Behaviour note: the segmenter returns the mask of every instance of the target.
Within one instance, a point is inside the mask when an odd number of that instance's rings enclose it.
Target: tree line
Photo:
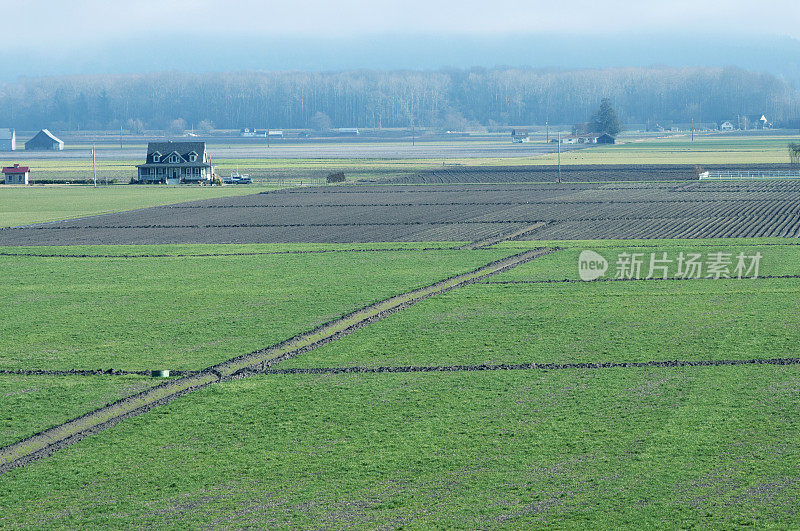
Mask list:
[[[120,75],[99,75],[29,78],[0,85],[0,126],[23,130],[47,127],[57,130],[106,129],[166,129],[177,124],[228,129],[245,127],[296,128],[352,127],[385,128],[416,126],[458,130],[473,126],[568,124],[588,121],[603,99],[609,98],[623,123],[656,124],[697,122],[718,123],[742,115],[765,114],[776,124],[794,121],[800,116],[799,94],[784,81],[771,75],[731,68],[622,68],[595,70],[546,70],[512,68],[414,71],[272,72],[186,73],[178,72]]]

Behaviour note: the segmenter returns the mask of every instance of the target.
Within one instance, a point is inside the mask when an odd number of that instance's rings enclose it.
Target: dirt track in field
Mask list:
[[[250,369],[263,370],[279,362],[309,351],[347,335],[360,328],[428,298],[484,279],[490,276],[506,271],[550,252],[555,249],[536,249],[517,254],[487,264],[470,272],[454,276],[422,288],[394,296],[341,317],[312,330],[262,350],[234,358],[196,373],[166,382],[93,411],[0,449],[0,474],[47,456],[88,436],[113,426],[127,418],[139,415],[185,394],[228,379],[245,377]]]

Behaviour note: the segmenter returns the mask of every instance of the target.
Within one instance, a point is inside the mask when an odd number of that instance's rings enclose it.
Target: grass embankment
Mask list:
[[[793,527],[799,524],[794,502],[798,494],[797,447],[800,425],[794,413],[800,405],[798,367],[746,367],[677,369],[616,369],[603,371],[503,372],[387,375],[267,376],[213,386],[87,439],[48,458],[2,476],[0,525],[155,527],[400,527],[520,528],[545,526],[642,527],[740,526]]]
[[[259,185],[211,187],[187,186],[129,186],[104,186],[96,187],[85,185],[66,186],[54,185],[52,186],[14,187],[0,187],[0,227],[5,227],[67,219],[104,213],[115,212],[203,199],[251,194],[274,188]]]
[[[522,363],[628,362],[672,360],[708,360],[795,357],[798,332],[797,307],[800,302],[800,278],[758,279],[645,280],[618,282],[541,283],[546,280],[577,279],[578,248],[555,252],[476,285],[431,299],[355,334],[282,364],[280,368],[297,367],[384,366]],[[759,276],[799,275],[800,246],[743,246],[732,242],[722,247],[701,247],[697,241],[684,243],[650,241],[654,248],[638,248],[642,252],[666,253],[675,260],[679,252],[718,252],[751,254],[760,251],[763,255]],[[616,247],[599,248],[609,261],[612,278],[618,252],[637,252],[637,246],[626,247],[617,242]],[[537,283],[497,284],[520,281]],[[649,264],[644,267],[642,275],[647,276]]]
[[[355,252],[245,256],[98,258],[77,258],[0,256],[0,275],[7,279],[0,297],[0,307],[15,309],[0,320],[0,368],[148,370],[153,368],[196,370],[266,347],[366,305],[465,272],[514,253],[506,250],[485,250],[468,253],[450,250],[423,251],[411,249],[393,252]],[[224,246],[224,252],[271,250],[277,246]],[[170,246],[157,246],[151,254],[161,254]],[[94,250],[104,255],[108,246]],[[143,246],[138,249],[145,253],[151,248]],[[30,323],[48,323],[40,327]],[[299,249],[315,247],[304,244]]]

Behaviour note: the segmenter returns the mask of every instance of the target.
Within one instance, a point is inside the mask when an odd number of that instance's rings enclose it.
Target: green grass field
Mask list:
[[[479,283],[428,300],[373,325],[368,329],[286,362],[285,367],[384,366],[525,363],[636,362],[672,360],[751,359],[795,356],[800,329],[795,315],[800,301],[800,278],[720,279],[550,283],[546,280],[578,279],[577,266],[580,246],[555,252]],[[763,252],[760,276],[800,275],[800,247],[793,245],[758,246],[755,240],[744,240],[752,244],[706,248],[698,246],[697,242],[651,241],[648,248],[629,246],[599,247],[609,259],[621,252],[665,252],[674,258],[681,251],[717,252],[721,249],[729,254]],[[508,282],[536,282],[525,284],[501,284]],[[558,246],[572,242],[549,242]]]
[[[798,528],[800,365],[717,366],[405,373],[272,374],[213,384],[86,438],[48,457],[0,475],[0,528],[52,528],[99,527],[426,528]],[[209,245],[0,247],[1,308],[14,308],[0,319],[0,368],[196,369],[279,342],[359,307],[537,246],[562,249],[487,279],[434,296],[277,365],[274,369],[370,366],[797,358],[800,247],[781,239],[506,242],[485,250],[451,250],[448,243],[329,245]],[[0,376],[0,447],[158,380],[118,376]],[[785,278],[576,282],[578,254],[592,248],[613,262],[618,252],[762,252],[760,276]],[[206,255],[310,250],[342,252],[216,256]]]
[[[249,194],[276,188],[262,185],[210,187],[188,186],[99,186],[75,185],[69,186],[49,185],[28,187],[10,186],[0,186],[0,227],[5,227],[67,219],[104,213],[123,211],[188,201]]]
[[[0,295],[0,307],[15,309],[0,321],[0,368],[31,369],[103,369],[146,370],[151,369],[198,370],[233,357],[269,346],[367,304],[459,274],[508,255],[513,251],[487,250],[470,253],[452,250],[424,251],[411,249],[397,252],[355,252],[245,256],[111,258],[0,256],[0,275],[7,279]],[[224,252],[256,252],[276,246],[228,245]],[[166,246],[138,248],[141,252],[163,253]],[[314,246],[300,245],[297,251]],[[45,322],[48,326],[30,326]]]
[[[92,376],[55,376],[0,374],[0,447],[29,436],[36,432],[71,419],[108,403],[145,389],[156,384],[157,380],[135,376],[104,375]]]
[[[94,436],[49,458],[3,476],[0,523],[4,527],[188,527],[523,528],[547,526],[607,528],[678,527],[796,527],[797,455],[798,368],[792,367],[722,367],[685,369],[428,374],[261,377],[214,386]]]

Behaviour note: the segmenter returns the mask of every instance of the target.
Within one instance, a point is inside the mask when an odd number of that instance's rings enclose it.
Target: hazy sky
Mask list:
[[[4,39],[4,45],[30,49],[49,43],[67,45],[108,38],[134,38],[151,32],[192,31],[224,34],[231,32],[258,35],[346,35],[370,33],[477,33],[536,32],[583,33],[673,31],[682,32],[740,32],[800,37],[800,1],[796,0],[541,0],[259,0],[0,0],[0,11],[6,21],[14,21],[14,27],[24,28],[24,39]]]
[[[510,66],[585,68],[617,66],[734,66],[778,74],[800,87],[800,0],[398,0],[0,0],[0,20],[22,30],[20,38],[6,38],[0,48],[0,82],[47,75],[74,74],[133,73],[174,70],[192,71],[271,70],[423,69]]]

